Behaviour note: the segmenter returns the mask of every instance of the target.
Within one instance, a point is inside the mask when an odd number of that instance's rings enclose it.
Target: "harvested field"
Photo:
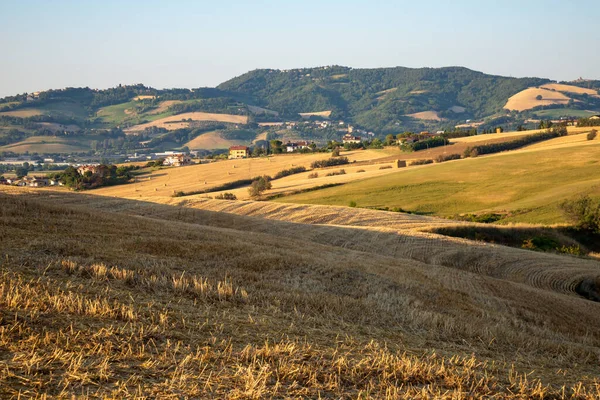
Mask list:
[[[8,111],[0,112],[0,116],[8,116],[24,118],[40,115],[43,115],[44,113],[42,110],[34,108],[26,108],[24,109],[20,109],[12,111]]]
[[[567,104],[571,98],[559,92],[540,88],[528,88],[510,97],[504,108],[510,110],[524,111],[539,106],[543,106],[559,104],[560,105]],[[541,100],[536,99],[537,96],[542,96]]]
[[[424,112],[420,112],[411,114],[407,114],[407,116],[418,119],[425,120],[441,121],[444,119],[440,117],[436,111],[422,111]]]
[[[320,117],[329,118],[332,112],[331,110],[326,110],[328,111],[313,112],[299,113],[299,115],[303,118],[309,118],[312,116],[316,116]]]
[[[247,202],[170,200],[181,205],[167,205],[58,191],[0,188],[0,236],[3,240],[0,283],[2,397],[17,396],[19,392],[38,397],[81,395],[99,397],[308,398],[560,398],[563,392],[584,400],[600,396],[597,380],[600,351],[600,304],[584,299],[573,291],[574,282],[591,282],[598,277],[598,262],[555,256],[421,233],[416,226],[450,221],[365,210]]]
[[[0,146],[0,151],[9,151],[17,153],[23,153],[27,152],[34,153],[71,153],[76,152],[89,151],[88,147],[75,141],[63,138],[48,136],[32,136],[23,141],[4,146]]]
[[[157,97],[153,95],[139,95],[132,99],[135,101],[146,100],[150,99],[154,99]]]
[[[543,84],[540,88],[562,92],[581,94],[587,94],[596,97],[600,97],[597,90],[591,89],[582,88],[577,86],[562,84],[553,83],[551,84]]]
[[[133,126],[124,130],[127,132],[141,131],[149,127],[160,127],[169,130],[179,129],[189,127],[195,121],[212,121],[239,124],[246,124],[249,117],[241,115],[223,114],[199,112],[189,112],[158,119],[154,121]],[[182,120],[192,119],[192,122]]]
[[[234,145],[249,145],[252,143],[249,141],[237,140],[231,140],[223,138],[221,131],[212,131],[204,133],[190,141],[184,145],[187,146],[192,150],[199,149],[213,150],[218,149],[226,149]]]

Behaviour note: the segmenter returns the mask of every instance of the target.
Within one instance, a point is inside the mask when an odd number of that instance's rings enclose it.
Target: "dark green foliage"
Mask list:
[[[228,200],[237,200],[237,196],[236,195],[232,193],[226,192],[227,193],[220,194],[216,196],[215,195],[215,199]]]
[[[102,164],[97,167],[101,172],[94,174],[89,171],[82,175],[72,166],[66,168],[64,172],[52,175],[52,177],[62,182],[65,186],[74,190],[83,190],[96,188],[104,186],[109,186],[127,183],[131,181],[132,177],[131,171],[139,169],[137,166],[122,166],[118,167],[114,165],[106,165]]]
[[[287,176],[304,172],[306,171],[306,168],[302,166],[298,166],[300,167],[295,167],[288,169],[280,171],[273,176],[273,179],[278,179]]]
[[[432,164],[433,162],[433,160],[429,159],[420,159],[418,160],[413,160],[411,161],[411,165],[421,165]]]
[[[251,130],[229,130],[221,133],[221,136],[225,139],[230,140],[251,141],[256,138],[256,132]]]
[[[487,213],[485,214],[470,214],[460,215],[453,218],[457,220],[481,223],[493,223],[498,221],[505,217],[504,215],[495,213]]]
[[[600,119],[594,119],[586,118],[582,118],[577,121],[577,126],[584,127],[589,127],[600,126]]]
[[[447,161],[461,159],[461,155],[459,154],[444,154],[437,157],[436,156],[435,162],[440,163]]]
[[[566,200],[561,203],[559,207],[563,212],[566,218],[579,229],[597,233],[600,232],[600,200],[594,200],[588,196],[584,196],[579,198],[571,200]]]
[[[347,157],[333,157],[328,159],[315,161],[311,164],[311,168],[321,168],[340,165],[344,165],[349,163],[349,161]]]
[[[466,157],[475,157],[479,155],[489,154],[516,149],[535,143],[558,137],[567,135],[566,127],[555,127],[545,132],[534,134],[510,141],[500,143],[486,144],[472,147],[465,150],[464,155]]]
[[[343,169],[338,170],[340,171],[333,171],[326,174],[325,176],[329,176],[344,175],[346,174],[346,171]]]
[[[244,115],[248,113],[245,105],[234,100],[234,99],[226,97],[221,98],[215,98],[201,99],[188,103],[176,103],[170,106],[168,110],[174,114],[179,114],[198,111],[216,113],[222,113]]]
[[[261,195],[265,190],[269,190],[272,186],[270,180],[271,180],[269,176],[264,175],[256,178],[251,182],[251,187],[248,189],[251,197],[257,197]]]
[[[417,141],[418,142],[403,144],[402,148],[411,151],[417,151],[437,147],[446,145],[449,143],[447,139],[443,137],[437,136],[438,137],[433,137],[429,139]]]
[[[467,117],[479,118],[500,112],[509,97],[530,86],[537,86],[550,81],[536,78],[512,78],[488,75],[461,67],[412,69],[400,67],[392,68],[360,69],[335,66],[324,68],[311,68],[286,71],[272,70],[255,70],[221,84],[217,89],[253,96],[259,105],[287,114],[326,110],[333,110],[332,118],[342,117],[369,129],[379,132],[393,133],[398,130],[397,122],[402,126],[416,123],[400,116],[416,112],[432,110],[439,111],[445,119],[465,119],[465,113],[457,114],[446,110],[455,105],[464,106],[468,111]],[[396,89],[382,96],[380,92],[388,89]]]

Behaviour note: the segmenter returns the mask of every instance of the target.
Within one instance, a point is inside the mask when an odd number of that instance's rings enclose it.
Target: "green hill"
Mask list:
[[[338,66],[284,70],[262,69],[249,72],[212,88],[180,89],[157,89],[141,85],[121,85],[111,89],[69,88],[0,98],[0,146],[17,144],[31,136],[55,136],[59,134],[68,140],[77,137],[78,142],[109,131],[117,138],[114,130],[121,131],[119,143],[100,142],[101,151],[146,149],[141,143],[149,143],[150,148],[181,147],[208,129],[241,129],[230,121],[228,126],[214,127],[203,120],[185,121],[177,125],[164,126],[159,120],[176,115],[195,112],[248,116],[250,121],[241,128],[253,131],[257,137],[269,130],[276,134],[275,128],[258,125],[262,122],[276,122],[326,118],[343,121],[380,136],[410,131],[453,129],[458,125],[476,121],[479,130],[503,126],[506,130],[525,124],[529,119],[588,115],[600,109],[600,96],[593,94],[600,84],[596,81],[578,81],[571,84],[587,89],[588,93],[562,93],[563,104],[538,103],[530,99],[531,107],[522,112],[504,110],[509,98],[529,88],[538,87],[551,81],[541,78],[515,78],[490,75],[460,67],[432,68],[390,68],[356,69]],[[321,141],[340,138],[337,129],[323,130],[306,126],[294,129],[290,137]],[[124,138],[130,132],[136,133],[136,140]],[[99,146],[91,146],[90,150],[97,151]],[[70,129],[61,129],[61,125],[69,125]]]

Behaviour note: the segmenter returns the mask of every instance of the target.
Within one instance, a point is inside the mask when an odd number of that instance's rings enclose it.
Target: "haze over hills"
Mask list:
[[[542,78],[514,78],[490,75],[460,67],[434,68],[391,68],[357,69],[339,66],[285,70],[264,69],[252,71],[227,81],[214,88],[182,89],[156,89],[142,85],[120,86],[110,89],[71,88],[6,97],[0,100],[0,152],[62,152],[124,150],[189,148],[210,150],[227,147],[232,144],[250,144],[266,138],[266,134],[284,139],[304,139],[322,142],[339,139],[338,129],[331,127],[325,129],[299,125],[283,133],[278,125],[283,122],[327,119],[344,122],[379,137],[409,131],[434,130],[454,130],[456,126],[481,130],[502,126],[507,129],[520,125],[534,127],[536,119],[589,116],[600,111],[600,81],[575,81],[559,85]]]

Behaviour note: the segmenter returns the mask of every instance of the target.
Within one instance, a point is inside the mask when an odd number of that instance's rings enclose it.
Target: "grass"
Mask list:
[[[511,211],[514,215],[503,221],[553,224],[564,222],[557,206],[561,200],[585,193],[600,195],[600,162],[600,146],[596,140],[588,145],[550,148],[537,148],[535,152],[527,151],[502,154],[497,156],[480,158],[406,169],[388,175],[355,182],[339,187],[283,198],[278,201],[294,203],[344,205],[353,200],[365,207],[396,207],[416,212],[445,216],[466,213],[501,212]]]
[[[580,118],[584,118],[588,117],[592,115],[598,114],[598,112],[583,110],[564,108],[559,109],[541,110],[533,112],[538,118],[545,118],[554,119],[567,116],[571,117]]]
[[[368,210],[213,200],[195,203],[185,200],[185,207],[55,191],[0,188],[0,238],[3,244],[0,262],[0,397],[36,397],[275,398],[305,397],[314,398],[598,398],[600,391],[597,380],[600,342],[600,305],[576,295],[573,282],[598,276],[596,262],[465,242],[412,231],[405,223],[434,223],[434,219]],[[198,209],[201,205],[257,215],[263,210],[265,219]],[[316,225],[282,222],[276,218],[312,221]]]
[[[23,153],[27,152],[34,153],[68,153],[89,151],[88,150],[87,140],[86,143],[82,143],[81,139],[72,139],[49,136],[32,136],[23,141],[3,146],[0,146],[0,151],[9,151],[17,153]]]

